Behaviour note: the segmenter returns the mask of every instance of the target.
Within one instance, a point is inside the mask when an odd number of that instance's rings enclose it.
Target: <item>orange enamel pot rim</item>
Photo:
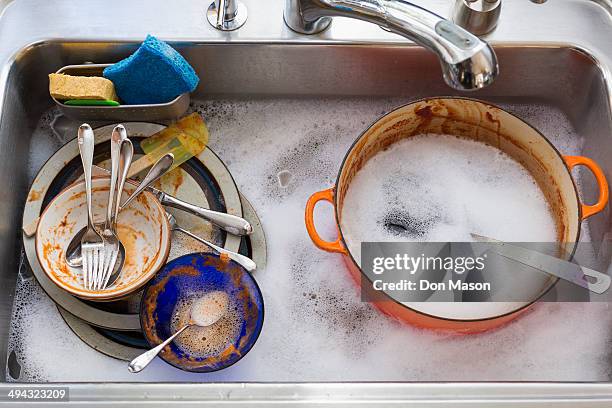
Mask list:
[[[608,201],[608,184],[601,168],[591,159],[580,156],[563,156],[555,146],[538,130],[530,124],[502,108],[488,102],[471,98],[451,96],[447,97],[425,98],[413,101],[400,106],[380,116],[367,127],[352,144],[345,155],[340,166],[336,180],[336,184],[332,187],[315,193],[308,199],[305,211],[305,222],[307,231],[316,247],[323,250],[342,254],[351,265],[361,272],[361,269],[350,252],[347,248],[346,240],[339,222],[341,209],[338,196],[338,192],[343,176],[347,164],[354,154],[361,141],[388,118],[407,108],[421,104],[431,107],[432,103],[448,101],[458,103],[466,102],[502,112],[519,121],[526,126],[544,142],[541,147],[554,153],[562,162],[571,182],[572,195],[575,199],[577,204],[578,230],[571,234],[574,239],[566,242],[573,242],[573,252],[580,237],[580,223],[587,218],[600,212],[604,209]],[[559,279],[554,279],[551,283],[538,297],[518,308],[509,312],[484,318],[472,319],[457,319],[432,315],[409,307],[389,297],[389,301],[375,302],[377,307],[389,314],[395,315],[386,310],[384,303],[394,304],[395,309],[399,306],[411,312],[417,317],[429,318],[441,321],[463,323],[468,325],[472,322],[480,324],[490,322],[492,328],[509,320],[509,316],[520,314],[544,296],[556,283]],[[338,234],[338,238],[334,242],[325,241],[318,235],[314,222],[314,209],[317,203],[322,200],[330,202],[334,207],[334,213]],[[580,199],[579,193],[574,179],[571,174],[571,169],[578,165],[582,165],[588,168],[594,175],[600,191],[598,201],[592,205],[583,204]],[[359,277],[369,279],[362,271]],[[400,316],[395,316],[402,320],[408,320]],[[475,126],[472,122],[468,125]]]

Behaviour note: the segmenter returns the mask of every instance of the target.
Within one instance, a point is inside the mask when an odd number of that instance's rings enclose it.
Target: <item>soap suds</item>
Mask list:
[[[525,168],[502,151],[486,144],[449,135],[425,134],[402,140],[375,155],[354,175],[345,197],[341,217],[343,236],[354,259],[361,265],[361,242],[418,242],[469,242],[475,240],[469,235],[473,232],[508,242],[555,242],[557,236],[555,222],[545,197],[535,180]],[[498,302],[483,304],[474,302],[464,303],[410,303],[412,308],[431,315],[460,319],[478,319],[505,314],[522,307],[523,303]]]
[[[191,356],[204,357],[221,354],[228,347],[235,342],[238,337],[242,322],[241,316],[235,304],[229,304],[228,294],[216,291],[202,295],[196,292],[194,295],[185,297],[179,300],[174,310],[171,325],[173,334],[191,321],[201,326],[192,326],[177,338],[175,342],[179,347]]]
[[[228,166],[243,194],[250,200],[261,219],[267,238],[268,264],[266,269],[255,271],[254,276],[262,290],[265,303],[265,320],[261,336],[249,354],[233,366],[218,372],[205,374],[184,373],[157,359],[144,371],[136,375],[129,374],[125,363],[95,352],[74,335],[64,323],[51,302],[34,281],[18,284],[15,306],[20,312],[12,321],[10,350],[19,348],[18,358],[22,368],[21,381],[187,381],[200,382],[233,381],[609,381],[612,314],[606,303],[570,303],[542,304],[526,315],[504,327],[483,334],[462,336],[433,333],[401,324],[380,314],[370,305],[361,301],[358,287],[352,282],[340,255],[326,253],[316,248],[306,233],[303,221],[305,201],[312,193],[332,186],[345,153],[358,135],[383,112],[405,103],[406,99],[209,101],[196,102],[192,107],[203,114],[211,134],[210,146]],[[549,137],[564,155],[580,153],[582,141],[561,112],[547,106],[505,105],[508,109],[531,123]],[[335,228],[331,206],[322,203],[317,210],[316,225],[324,237],[334,238]],[[283,169],[294,175],[286,187],[280,186],[277,176]],[[45,158],[30,165],[37,170]]]
[[[509,242],[556,242],[555,222],[543,193],[534,179],[524,167],[497,148],[482,143],[446,135],[417,135],[403,140],[371,158],[352,179],[345,198],[341,216],[342,231],[351,253],[360,264],[362,242],[420,241],[425,242],[472,242],[471,232]]]

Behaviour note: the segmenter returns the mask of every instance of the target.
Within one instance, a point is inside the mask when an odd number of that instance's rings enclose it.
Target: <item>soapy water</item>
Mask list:
[[[361,243],[406,241],[421,242],[472,242],[471,232],[508,242],[554,242],[556,238],[556,225],[545,197],[535,180],[525,168],[502,151],[486,144],[449,135],[427,134],[403,140],[376,154],[356,174],[349,187],[344,201],[341,218],[342,231],[349,250],[357,262],[361,265]],[[474,319],[505,314],[520,308],[522,304],[497,302],[484,305],[479,303],[429,303],[410,304],[412,308],[428,314],[460,319]]]
[[[196,295],[180,299],[174,309],[171,326],[172,332],[176,332],[191,321],[199,325],[188,328],[189,332],[179,336],[176,340],[176,345],[191,356],[204,357],[220,354],[236,341],[240,333],[239,330],[242,322],[236,304],[230,304],[227,294],[217,291],[201,296]]]
[[[554,242],[556,238],[555,222],[543,193],[530,173],[517,162],[497,148],[478,142],[447,135],[431,134],[405,139],[378,153],[359,170],[351,182],[343,205],[341,226],[350,251],[357,261],[361,262],[361,242],[419,241],[424,242],[472,242],[471,232],[508,242]]]
[[[229,167],[241,191],[251,202],[261,218],[268,244],[268,266],[253,273],[264,295],[266,313],[262,334],[249,354],[233,366],[218,372],[205,374],[184,373],[157,359],[144,371],[135,375],[127,372],[126,363],[97,353],[74,335],[62,320],[53,303],[33,279],[19,281],[15,298],[9,352],[14,349],[22,369],[19,381],[441,381],[610,381],[609,344],[611,339],[612,315],[606,303],[555,303],[537,305],[532,311],[504,327],[477,335],[457,335],[420,330],[385,317],[360,299],[359,290],[351,280],[340,255],[324,253],[312,245],[303,223],[305,201],[313,192],[332,186],[344,154],[361,131],[381,114],[407,101],[403,99],[318,100],[213,101],[196,103],[193,108],[203,114],[211,134],[210,146]],[[581,141],[562,112],[547,106],[506,105],[507,109],[537,126],[565,155],[581,152]],[[322,235],[334,237],[335,226],[329,204],[317,212],[316,224]],[[289,184],[282,188],[276,175],[284,169],[293,175]],[[31,164],[38,169],[42,163]]]
[[[281,170],[277,175],[278,182],[280,187],[285,188],[289,185],[291,181],[293,176],[292,173],[286,170]]]

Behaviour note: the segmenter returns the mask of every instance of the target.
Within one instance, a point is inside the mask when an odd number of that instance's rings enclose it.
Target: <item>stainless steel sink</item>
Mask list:
[[[372,112],[356,118],[354,127],[343,129],[355,133],[391,106],[427,96],[460,95],[445,85],[435,55],[365,23],[338,19],[328,31],[310,38],[289,31],[282,22],[282,5],[274,0],[246,1],[250,18],[245,26],[232,34],[215,32],[206,22],[204,14],[207,4],[184,0],[169,5],[160,0],[113,5],[112,14],[105,1],[91,2],[91,10],[80,12],[71,1],[60,0],[51,4],[13,2],[0,17],[0,177],[0,266],[0,378],[5,378],[9,329],[16,282],[21,263],[21,214],[28,187],[37,171],[62,141],[36,127],[52,106],[47,90],[47,74],[69,64],[113,62],[130,54],[148,31],[170,41],[191,62],[202,80],[193,97],[197,104],[231,100],[238,104],[249,103],[263,109],[268,101],[319,101],[331,110],[359,100],[360,113],[370,100]],[[467,95],[509,107],[538,107],[540,112],[559,112],[571,125],[582,153],[598,162],[612,181],[612,121],[610,71],[612,64],[612,20],[609,1],[555,0],[538,6],[526,1],[505,2],[498,30],[489,37],[499,58],[500,75],[492,86]],[[393,402],[442,404],[465,400],[484,406],[494,398],[511,404],[522,400],[534,406],[552,401],[599,406],[612,402],[612,375],[598,383],[584,383],[587,379],[575,378],[569,383],[419,383],[416,377],[405,383],[330,384],[279,384],[293,379],[280,377],[273,384],[139,385],[129,384],[71,385],[71,397],[79,403],[106,398],[134,402],[146,395],[160,403],[174,393],[190,400],[216,401],[219,397],[234,404],[274,399],[288,405],[304,399],[319,402],[328,394],[343,404],[369,403],[382,405]],[[592,241],[604,241],[612,230],[612,215],[609,209],[588,221]],[[227,161],[240,187],[246,187],[250,178],[235,161],[229,145],[218,142],[220,158]],[[444,16],[450,8],[450,1],[417,1]],[[595,186],[587,176],[580,183],[586,200],[594,200]],[[546,130],[554,141],[557,132],[568,132],[547,122]],[[321,182],[333,179],[337,168],[318,176]],[[257,140],[247,141],[240,148],[252,147],[250,154],[257,153]],[[601,358],[612,362],[611,354],[602,349]],[[264,229],[270,228],[274,221],[263,219]],[[310,247],[304,234],[304,243],[295,251]],[[265,116],[253,126],[265,127]],[[267,274],[283,274],[283,270],[266,270]],[[323,143],[334,143],[332,134]],[[344,150],[338,149],[338,163]]]

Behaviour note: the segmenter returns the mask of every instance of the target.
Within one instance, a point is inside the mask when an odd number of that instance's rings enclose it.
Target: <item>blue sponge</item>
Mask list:
[[[179,53],[166,43],[148,34],[146,39],[136,52],[129,57],[104,69],[103,76],[113,82],[118,96],[124,104],[149,104],[169,102],[180,94],[193,91],[197,86],[199,79],[193,68],[189,64]]]

